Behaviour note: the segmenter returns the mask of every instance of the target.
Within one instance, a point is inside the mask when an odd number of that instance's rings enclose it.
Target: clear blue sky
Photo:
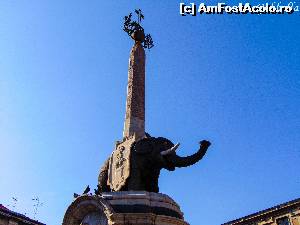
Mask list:
[[[95,187],[100,166],[113,150],[114,142],[121,139],[125,110],[128,58],[132,42],[122,30],[123,17],[136,8],[141,8],[145,15],[144,29],[152,34],[156,46],[151,51],[147,51],[146,80],[146,129],[153,136],[163,136],[182,143],[179,153],[183,155],[192,153],[197,149],[199,140],[208,138],[213,144],[205,158],[195,166],[170,172],[163,171],[159,182],[161,191],[171,196],[180,204],[187,220],[192,224],[216,225],[295,198],[300,197],[300,180],[299,176],[300,158],[300,14],[282,16],[276,15],[205,15],[193,17],[180,17],[178,1],[43,1],[0,1],[0,203],[6,205],[11,203],[11,197],[18,197],[19,201],[15,209],[32,217],[33,211],[31,197],[38,196],[44,204],[37,216],[39,220],[51,225],[61,224],[65,210],[72,200],[74,192],[81,193],[87,184]]]

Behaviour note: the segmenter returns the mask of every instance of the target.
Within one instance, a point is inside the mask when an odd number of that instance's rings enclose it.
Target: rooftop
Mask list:
[[[257,212],[244,217],[227,222],[221,225],[229,225],[238,224],[242,222],[249,222],[253,220],[257,220],[263,218],[263,217],[267,217],[271,214],[278,211],[283,211],[290,208],[291,207],[300,207],[300,198],[297,198],[297,199],[286,202],[272,207],[267,209],[263,210]]]
[[[2,216],[20,221],[26,224],[37,225],[45,225],[45,224],[40,222],[36,220],[34,220],[24,215],[10,210],[1,204],[0,205],[0,217]]]

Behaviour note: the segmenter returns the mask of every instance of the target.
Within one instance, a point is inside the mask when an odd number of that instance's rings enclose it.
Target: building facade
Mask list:
[[[12,211],[0,204],[0,225],[46,225],[42,223],[25,216],[25,215]]]
[[[300,225],[300,198],[294,200],[275,206],[258,212],[223,224],[221,225]]]

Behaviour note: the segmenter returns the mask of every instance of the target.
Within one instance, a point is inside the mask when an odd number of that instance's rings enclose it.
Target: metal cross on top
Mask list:
[[[137,13],[138,21],[132,21],[132,13],[131,13],[127,16],[124,17],[124,23],[123,30],[132,38],[137,42],[141,42],[144,48],[150,49],[151,48],[154,46],[152,38],[150,34],[145,35],[144,33],[144,29],[141,25],[141,22],[143,18],[144,20],[144,16],[142,13],[141,9],[136,9],[135,11],[136,15]]]

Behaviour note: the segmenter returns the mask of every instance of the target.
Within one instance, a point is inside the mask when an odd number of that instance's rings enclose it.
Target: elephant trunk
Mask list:
[[[200,160],[202,159],[205,154],[207,150],[207,148],[204,148],[200,147],[200,148],[197,152],[192,155],[185,157],[181,157],[176,154],[173,155],[171,160],[174,166],[177,167],[186,167],[190,166],[194,164]]]

